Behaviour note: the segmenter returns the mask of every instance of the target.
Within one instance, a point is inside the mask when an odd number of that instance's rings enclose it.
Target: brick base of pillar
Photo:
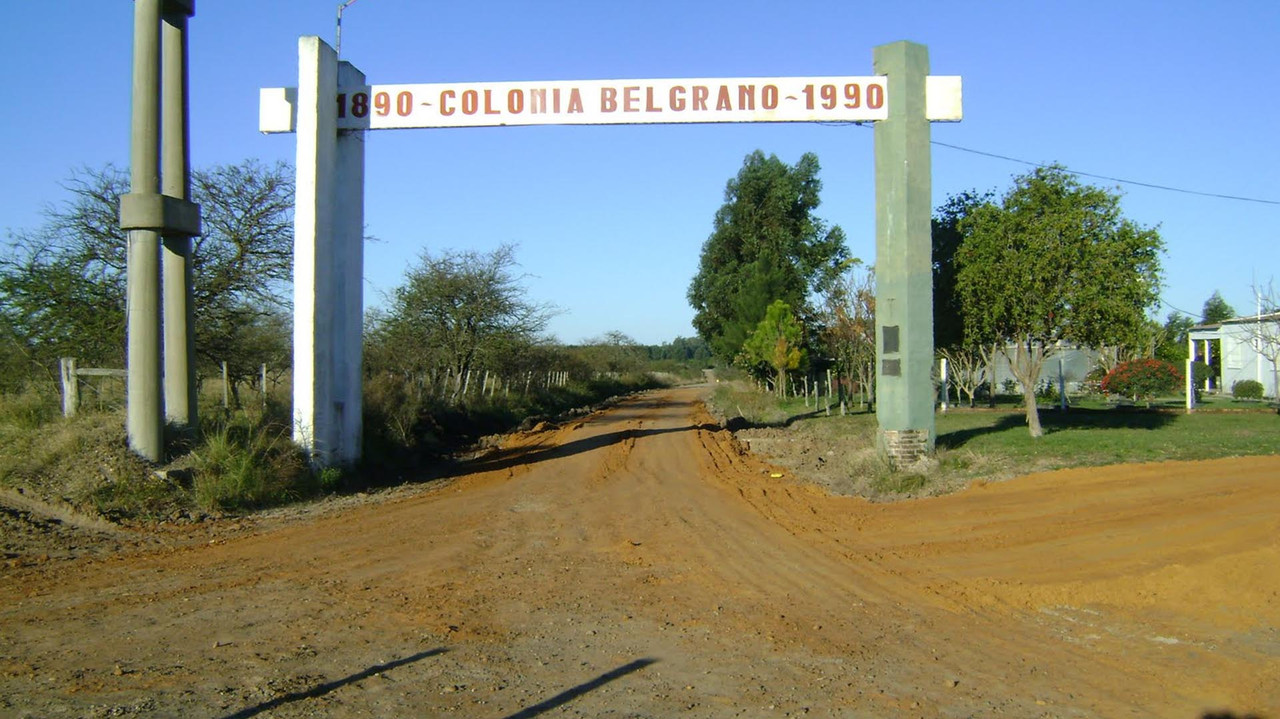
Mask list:
[[[931,439],[927,430],[884,430],[881,435],[881,444],[888,460],[896,468],[902,468],[914,465],[931,456]]]

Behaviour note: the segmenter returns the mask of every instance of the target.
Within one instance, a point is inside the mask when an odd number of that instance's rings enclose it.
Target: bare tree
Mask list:
[[[978,388],[988,380],[989,361],[988,354],[981,349],[952,347],[939,349],[939,355],[947,360],[949,382],[968,397],[970,407],[975,407],[975,395]]]
[[[1248,334],[1253,341],[1255,350],[1259,356],[1268,360],[1272,364],[1273,386],[1276,399],[1280,404],[1280,294],[1277,294],[1273,281],[1269,281],[1266,286],[1254,285],[1253,289],[1257,304],[1257,314],[1253,322],[1245,324]]]
[[[876,350],[875,343],[875,299],[874,268],[863,265],[857,258],[844,262],[842,274],[826,289],[822,315],[824,341],[843,372],[853,380],[865,400],[874,398]]]
[[[124,362],[124,313],[127,234],[119,227],[119,197],[128,191],[128,173],[112,165],[76,170],[64,186],[66,199],[46,208],[42,227],[12,233],[0,254],[0,328],[38,364],[47,366],[60,356],[73,355],[95,363],[118,366]],[[193,199],[202,206],[202,235],[196,238],[194,281],[197,353],[206,366],[228,361],[233,377],[244,380],[255,376],[262,362],[275,362],[288,343],[287,330],[280,330],[291,275],[293,183],[292,170],[284,163],[268,166],[252,161],[193,171]]]

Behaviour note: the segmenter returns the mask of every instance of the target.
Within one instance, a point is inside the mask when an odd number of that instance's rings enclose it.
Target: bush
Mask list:
[[[1232,386],[1232,394],[1235,399],[1250,399],[1261,400],[1263,397],[1263,385],[1259,382],[1255,380],[1242,380],[1235,382]]]
[[[1100,395],[1104,394],[1103,383],[1108,373],[1103,367],[1095,367],[1086,374],[1080,386],[1082,392],[1089,395]]]
[[[240,510],[283,503],[314,495],[319,488],[302,452],[289,438],[287,428],[267,426],[245,427],[230,425],[208,435],[192,454],[195,479],[192,488],[196,505],[207,510]]]
[[[1121,363],[1111,370],[1103,380],[1102,388],[1105,393],[1122,395],[1136,400],[1143,399],[1149,401],[1157,395],[1176,393],[1183,382],[1183,374],[1172,364],[1163,360],[1149,359],[1140,359]]]
[[[19,392],[0,394],[0,425],[8,425],[21,430],[34,430],[60,417],[60,399],[55,392],[41,385],[30,383]]]
[[[1038,399],[1042,401],[1056,403],[1060,401],[1059,389],[1056,382],[1049,380],[1043,380],[1036,388],[1035,394]]]
[[[1197,387],[1203,387],[1206,380],[1216,378],[1218,375],[1216,368],[1202,361],[1197,360],[1192,363],[1192,371],[1194,382]]]

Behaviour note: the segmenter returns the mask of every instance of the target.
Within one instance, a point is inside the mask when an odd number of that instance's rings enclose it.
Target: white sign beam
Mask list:
[[[886,80],[883,76],[828,76],[820,77],[620,80],[398,84],[340,87],[334,99],[340,129],[390,129],[538,125],[659,124],[740,122],[872,122],[887,118]],[[260,91],[260,130],[265,133],[293,132],[296,125],[296,90],[292,88],[267,88]],[[960,120],[960,77],[929,77],[929,120],[953,121]]]

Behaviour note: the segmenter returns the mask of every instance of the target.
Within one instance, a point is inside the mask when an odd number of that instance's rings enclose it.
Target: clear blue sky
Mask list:
[[[397,0],[358,0],[344,13],[343,54],[376,83],[870,74],[873,46],[904,39],[929,45],[933,73],[964,77],[965,121],[933,126],[933,140],[1030,161],[1062,163],[1075,170],[1207,192],[1280,200],[1280,75],[1280,2],[1079,1],[1069,2],[933,2],[614,0],[520,2]],[[727,181],[755,148],[793,163],[806,151],[816,152],[823,166],[822,217],[845,228],[852,253],[870,261],[874,244],[873,142],[867,127],[780,125],[548,127],[381,131],[370,133],[367,148],[366,218],[369,232],[382,240],[366,250],[366,306],[378,304],[423,250],[487,249],[515,242],[531,297],[563,308],[550,330],[570,343],[616,329],[647,343],[693,334],[685,293]],[[60,185],[74,167],[128,162],[129,86],[133,3],[128,0],[4,0],[0,44],[9,73],[0,125],[6,169],[0,176],[0,230],[36,227],[42,206],[64,198]],[[297,37],[316,34],[333,43],[336,0],[199,0],[191,26],[193,163],[200,167],[252,158],[293,161],[293,136],[257,133],[258,88],[297,85]],[[1251,282],[1269,280],[1280,268],[1280,205],[1239,202],[1123,185],[1125,211],[1134,221],[1162,227],[1167,305],[1196,313],[1215,288],[1241,313],[1252,310]],[[967,188],[1006,190],[1024,165],[934,146],[934,205]]]

